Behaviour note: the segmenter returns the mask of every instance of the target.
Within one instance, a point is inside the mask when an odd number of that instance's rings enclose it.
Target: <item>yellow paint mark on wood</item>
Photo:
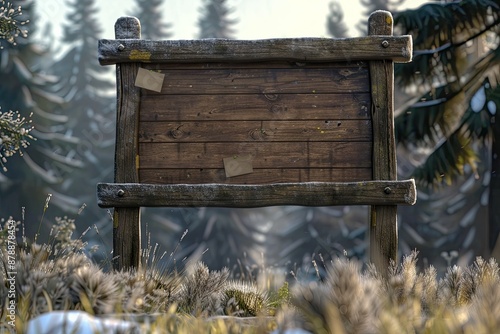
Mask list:
[[[116,210],[115,210],[113,214],[113,225],[114,229],[117,229],[119,225],[119,221],[118,216]]]
[[[392,25],[392,16],[388,15],[386,17],[386,22],[388,25]]]
[[[129,57],[129,59],[134,60],[136,60],[149,61],[151,57],[151,53],[146,51],[135,50],[131,50]]]

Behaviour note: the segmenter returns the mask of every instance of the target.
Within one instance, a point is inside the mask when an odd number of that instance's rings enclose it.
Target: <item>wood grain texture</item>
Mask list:
[[[261,184],[280,183],[303,182],[353,182],[359,180],[370,180],[372,176],[372,169],[367,167],[363,168],[333,168],[313,168],[301,169],[297,168],[261,169],[254,168],[253,173],[227,178],[224,169],[218,168],[191,168],[175,169],[171,168],[165,169],[139,169],[139,175],[140,183],[174,184],[180,180],[184,183],[189,184],[221,183],[228,184]]]
[[[216,39],[163,41],[118,39],[114,40],[102,39],[98,41],[98,59],[101,65],[131,62],[200,62],[237,61],[272,61],[277,60],[296,61],[339,62],[346,61],[391,59],[398,62],[407,62],[411,60],[412,50],[411,36],[369,36],[365,37],[339,39],[321,38],[297,38],[254,40],[236,40]]]
[[[369,65],[372,97],[373,141],[373,180],[397,180],[395,139],[394,134],[394,99],[393,95],[394,87],[394,80],[393,61],[389,59],[378,61],[371,61]],[[397,206],[393,205],[371,206],[370,229],[370,259],[383,275],[387,275],[387,269],[391,260],[397,262],[398,235],[397,230]],[[391,13],[384,11],[376,11],[369,17],[368,35],[393,35],[393,19]]]
[[[330,94],[282,94],[268,93],[266,94],[229,95],[148,95],[141,97],[141,121],[211,120],[216,121],[243,120],[314,120],[371,119],[370,110],[370,97],[368,93]]]
[[[161,94],[193,94],[197,95],[204,94],[246,94],[250,93],[267,94],[289,94],[312,93],[318,94],[331,93],[369,92],[368,69],[364,67],[314,68],[277,69],[269,68],[256,69],[251,67],[244,68],[213,69],[195,70],[179,69],[161,70],[155,71],[165,75]],[[145,90],[144,95],[157,95],[158,93]]]
[[[318,141],[335,142],[371,141],[372,135],[371,120],[342,120],[328,119],[327,120],[303,121],[299,120],[295,121],[203,121],[195,122],[191,121],[169,122],[140,122],[139,129],[139,143],[160,143],[169,142],[173,143],[184,142],[200,143],[221,142],[233,143],[238,142],[250,142],[254,141],[265,142],[314,142]]]
[[[285,143],[279,142],[266,142],[252,143],[245,142],[241,143],[140,143],[140,168],[222,168],[222,158],[246,155],[252,155],[254,168],[323,168],[342,167],[347,168],[372,167],[371,156],[372,146],[370,142],[292,142]]]
[[[141,67],[155,71],[184,70],[235,70],[243,68],[246,69],[326,69],[341,69],[339,68],[367,70],[368,65],[368,61],[361,61],[329,62],[299,61],[274,60],[260,61],[248,61],[236,62],[232,60],[229,62],[221,60],[217,62],[189,62],[145,63],[141,63]]]
[[[139,65],[135,63],[117,65],[117,124],[115,154],[115,182],[139,182],[136,163],[136,158],[138,154],[138,144],[137,140],[138,134],[139,101],[140,91],[134,84]],[[115,269],[124,269],[132,267],[138,268],[139,264],[140,248],[140,208],[133,208],[121,207],[114,210],[113,221],[113,252],[114,256],[113,265]],[[122,18],[117,21],[115,27],[116,38],[140,38],[140,25],[138,20],[126,19]]]
[[[395,204],[412,205],[415,201],[415,184],[413,180],[403,181],[368,181],[348,183],[288,183],[264,185],[237,185],[215,184],[194,185],[180,184],[168,185],[125,183],[121,184],[111,183],[99,183],[98,188],[98,204],[102,207],[129,207],[133,206],[170,207],[190,207],[235,207],[246,208],[282,205],[321,206],[344,205],[356,205]]]

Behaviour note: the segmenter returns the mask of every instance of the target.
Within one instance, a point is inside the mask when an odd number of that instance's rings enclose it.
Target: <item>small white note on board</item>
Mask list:
[[[228,157],[223,159],[224,166],[226,177],[232,177],[240,175],[248,174],[253,172],[252,159],[252,155],[238,155],[236,156]]]
[[[165,75],[165,74],[149,70],[143,68],[139,68],[135,82],[135,86],[157,92],[161,92],[162,87]]]

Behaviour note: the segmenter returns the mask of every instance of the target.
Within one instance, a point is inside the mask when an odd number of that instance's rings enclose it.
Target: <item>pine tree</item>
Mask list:
[[[341,4],[333,0],[329,5],[330,12],[327,18],[327,28],[328,32],[332,37],[337,38],[343,38],[348,37],[348,30],[346,25],[344,21],[344,14],[342,9]]]
[[[162,22],[161,7],[163,0],[136,0],[137,7],[131,14],[139,19],[141,23],[141,38],[144,39],[159,40],[169,38],[172,34],[168,30],[171,28],[171,24],[165,23]]]
[[[226,0],[203,0],[203,6],[200,10],[201,16],[198,23],[200,31],[198,37],[199,39],[208,38],[224,38],[229,39],[233,38],[234,30],[230,27],[238,21],[227,18],[233,11],[233,9],[227,7]]]
[[[61,112],[61,108],[65,100],[57,93],[58,81],[57,77],[46,73],[42,65],[48,57],[48,51],[29,39],[17,39],[17,45],[7,44],[0,52],[0,105],[4,111],[18,110],[20,115],[27,118],[32,114],[33,136],[37,138],[24,153],[22,157],[18,155],[10,157],[7,165],[8,171],[0,175],[0,185],[2,193],[0,197],[0,217],[7,217],[11,216],[21,220],[22,207],[26,207],[26,227],[28,231],[35,232],[40,222],[40,213],[48,193],[61,187],[64,182],[66,176],[76,168],[82,167],[82,162],[74,157],[75,148],[78,141],[70,132],[66,132],[65,127],[69,118]],[[29,16],[30,22],[25,26],[31,35],[35,29],[34,22],[36,18],[33,14],[33,3],[26,1],[12,1],[13,9],[22,6],[23,14],[19,20],[26,20]]]
[[[418,87],[417,95],[420,99],[396,119],[396,129],[397,141],[404,145],[424,145],[432,151],[424,162],[415,172],[415,176],[426,183],[433,184],[443,181],[451,183],[454,177],[462,173],[465,165],[475,167],[478,162],[474,146],[492,137],[496,107],[500,102],[500,89],[497,83],[500,79],[500,52],[498,48],[498,31],[500,23],[499,11],[500,6],[497,1],[483,0],[465,0],[446,4],[427,4],[418,9],[402,12],[395,16],[395,22],[402,34],[412,34],[414,41],[414,55],[412,63],[396,66],[397,81],[404,87]]]
[[[489,203],[490,209],[489,225],[490,249],[494,247],[500,229],[499,204],[499,182],[498,171],[482,164],[480,152],[489,149],[493,168],[498,168],[500,131],[496,115],[500,102],[500,54],[498,33],[500,29],[500,5],[498,1],[482,0],[464,0],[445,4],[431,3],[414,10],[409,10],[395,14],[395,24],[400,33],[413,35],[414,45],[414,56],[411,64],[397,64],[395,72],[399,87],[406,87],[417,99],[395,119],[396,141],[407,149],[421,152],[421,163],[413,172],[413,176],[428,185],[450,184],[469,169],[485,182],[490,179]],[[477,175],[482,170],[489,175]]]
[[[379,10],[383,10],[393,12],[396,10],[397,6],[401,5],[405,0],[360,0],[361,5],[365,7],[366,9],[360,23],[358,23],[357,28],[361,33],[364,37],[367,33],[367,28],[366,23],[369,17],[374,11]]]
[[[66,179],[60,196],[64,196],[65,201],[64,205],[74,213],[85,203],[86,207],[80,220],[84,220],[88,223],[84,228],[91,224],[107,221],[107,217],[102,209],[98,208],[95,198],[95,186],[97,182],[113,181],[113,154],[115,127],[114,94],[114,83],[105,76],[108,69],[99,65],[95,55],[98,39],[101,32],[97,18],[98,9],[94,0],[75,0],[67,2],[70,10],[66,17],[68,22],[64,27],[63,41],[70,47],[64,56],[54,64],[55,74],[61,78],[62,84],[59,92],[66,100],[65,112],[69,118],[66,131],[71,133],[78,138],[78,144],[75,150],[75,155],[81,159],[85,167],[77,173],[73,174]]]

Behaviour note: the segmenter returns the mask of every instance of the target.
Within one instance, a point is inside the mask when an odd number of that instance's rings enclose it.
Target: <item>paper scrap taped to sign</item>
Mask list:
[[[165,75],[165,74],[148,70],[143,68],[139,68],[135,82],[135,86],[146,89],[158,92],[161,92],[162,87]]]
[[[223,158],[224,166],[226,177],[234,177],[240,175],[248,174],[253,172],[252,157],[251,155],[239,155],[230,157]]]

